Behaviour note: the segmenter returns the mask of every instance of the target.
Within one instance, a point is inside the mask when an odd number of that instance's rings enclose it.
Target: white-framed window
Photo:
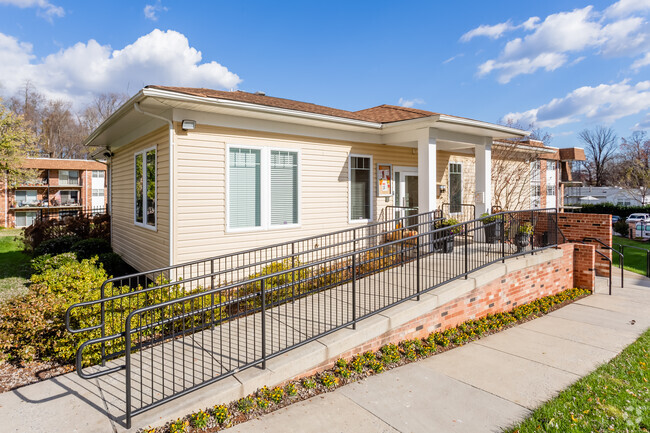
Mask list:
[[[300,224],[299,180],[300,156],[298,151],[285,149],[232,145],[227,145],[227,210],[228,214],[227,228],[229,232],[295,227]]]
[[[32,225],[36,220],[38,216],[38,213],[34,211],[29,211],[25,212],[15,212],[15,227],[28,227]]]
[[[450,213],[461,213],[462,211],[463,192],[462,177],[462,163],[456,162],[449,163],[449,177],[448,181],[449,195]]]
[[[100,170],[93,170],[92,173],[92,177],[94,178],[103,179],[105,176],[105,172]]]
[[[156,147],[152,147],[134,154],[134,221],[135,225],[154,230],[156,229],[157,217],[157,168]]]
[[[351,154],[348,161],[349,173],[349,218],[350,222],[366,222],[372,220],[373,210],[373,165],[372,156],[368,155],[359,155]]]
[[[531,162],[531,208],[539,208],[541,204],[541,182],[540,173],[541,169],[540,166],[540,160],[535,161]]]
[[[93,188],[92,191],[92,196],[95,197],[104,197],[104,190],[103,188],[99,188],[97,189]]]
[[[27,206],[31,205],[36,204],[37,200],[37,190],[15,190],[15,196],[16,206],[20,207],[23,206]]]
[[[79,185],[79,172],[76,170],[59,170],[59,185],[63,185],[74,186]]]
[[[79,191],[73,190],[66,190],[64,191],[60,191],[59,196],[60,194],[61,205],[78,205],[79,203]]]

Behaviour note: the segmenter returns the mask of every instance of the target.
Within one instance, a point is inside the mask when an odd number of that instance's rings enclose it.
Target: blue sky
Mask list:
[[[115,91],[133,94],[145,84],[156,84],[264,91],[269,95],[294,99],[356,111],[383,103],[407,106],[494,122],[512,117],[526,127],[531,122],[553,134],[552,146],[577,146],[577,132],[602,124],[614,128],[619,136],[628,136],[636,129],[650,130],[650,0],[629,0],[594,2],[568,1],[523,2],[515,1],[396,2],[392,1],[262,2],[116,1],[0,0],[0,95],[10,96],[28,80],[47,96],[69,99],[78,107],[87,103],[94,93]]]

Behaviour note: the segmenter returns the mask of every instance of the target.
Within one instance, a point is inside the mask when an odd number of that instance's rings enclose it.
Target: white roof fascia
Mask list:
[[[529,136],[530,132],[518,129],[486,122],[470,119],[462,118],[440,114],[438,121],[441,122],[474,127],[491,130],[516,136]]]

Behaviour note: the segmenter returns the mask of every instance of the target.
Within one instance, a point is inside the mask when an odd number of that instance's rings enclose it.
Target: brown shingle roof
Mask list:
[[[370,108],[354,112],[376,122],[385,123],[432,116],[438,114],[433,112],[411,108],[391,105],[382,105]]]
[[[223,91],[201,88],[193,88],[150,85],[145,87],[203,97],[224,99],[280,108],[352,119],[380,123],[385,123],[431,116],[437,114],[429,111],[390,105],[383,105],[354,112],[314,104],[241,91]]]

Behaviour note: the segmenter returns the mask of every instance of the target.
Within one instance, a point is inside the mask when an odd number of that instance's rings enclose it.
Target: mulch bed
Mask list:
[[[20,365],[14,365],[7,363],[0,365],[0,393],[12,390],[17,388],[44,380],[64,374],[74,370],[73,365],[63,365],[53,362],[47,362],[36,361]]]

